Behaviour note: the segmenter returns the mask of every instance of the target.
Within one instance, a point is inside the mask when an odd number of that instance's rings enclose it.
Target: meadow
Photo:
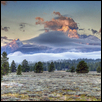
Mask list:
[[[31,72],[22,72],[22,75],[16,75],[16,73],[10,73],[7,75],[3,76],[3,79],[1,83],[1,101],[101,101],[101,73],[97,73],[96,71],[90,71],[89,73],[83,74],[72,73],[63,71],[59,71],[51,72],[45,71],[42,73],[34,73],[33,71]]]

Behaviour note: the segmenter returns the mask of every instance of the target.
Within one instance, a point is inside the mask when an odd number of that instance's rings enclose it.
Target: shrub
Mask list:
[[[66,70],[66,72],[70,72],[70,70]]]
[[[71,73],[75,72],[75,67],[73,65],[70,70]]]
[[[101,73],[101,67],[99,65],[97,68],[97,73]]]
[[[3,71],[1,66],[1,82],[3,77]]]

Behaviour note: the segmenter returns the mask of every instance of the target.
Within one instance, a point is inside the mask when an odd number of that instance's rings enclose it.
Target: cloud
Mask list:
[[[7,1],[1,1],[1,4],[6,5],[7,3]]]
[[[96,41],[87,39],[82,40],[84,39],[71,38],[67,37],[64,33],[65,32],[59,31],[50,31],[52,32],[48,32],[40,34],[39,36],[28,40],[22,41],[28,43],[34,43],[32,44],[36,43],[41,45],[45,45],[50,47],[54,47],[57,48],[55,47],[60,48],[71,48],[69,49],[74,48],[100,48],[101,42],[100,41]],[[86,44],[89,43],[89,45]],[[92,45],[93,44],[95,45]]]
[[[45,26],[44,24],[44,28],[47,28],[53,31],[55,31],[56,29],[56,32],[59,28],[60,30],[62,28],[62,24],[61,23],[56,21],[56,20],[53,19],[52,21],[48,21],[44,22]]]
[[[84,30],[84,28],[82,29],[77,29],[80,30]]]
[[[11,27],[3,27],[3,29],[1,25],[1,30],[3,30],[7,32],[10,28]]]
[[[98,32],[97,30],[91,29],[92,33],[94,34]]]
[[[36,22],[36,25],[41,24],[45,25],[44,26],[44,29],[48,29],[54,31],[62,31],[68,34],[70,33],[68,33],[70,29],[71,31],[72,29],[72,33],[74,29],[74,31],[78,29],[77,23],[71,18],[70,17],[66,17],[60,14],[60,12],[55,12],[55,11],[52,13],[58,16],[55,20],[54,17],[52,20],[48,21],[44,21],[44,19],[40,17],[36,17],[35,19],[39,21]],[[78,36],[77,33],[77,31],[76,33],[74,32],[74,34]]]
[[[78,37],[77,32],[74,28],[73,31],[71,28],[68,33],[68,37],[73,38],[79,38],[79,35]]]
[[[87,35],[87,36],[92,35],[96,37],[101,40],[101,32],[99,32],[95,30],[95,32],[94,29],[90,29],[90,28],[89,29],[86,29],[84,28],[84,30],[79,30],[79,29],[77,31],[79,35],[80,38],[80,35]],[[94,31],[92,32],[92,30]],[[94,33],[93,33],[94,32]],[[96,32],[96,33],[95,33]]]
[[[19,26],[20,26],[20,30],[24,28],[25,27],[25,23],[20,23]]]
[[[9,1],[1,1],[1,4],[5,6],[6,4],[7,6],[7,2]],[[16,1],[15,0],[15,2],[16,2]]]
[[[78,52],[68,52],[53,54],[55,53],[44,53],[30,54],[24,54],[19,51],[18,52],[12,53],[8,55],[9,59],[9,63],[13,62],[12,61],[12,60],[16,60],[14,61],[20,63],[25,59],[28,61],[36,62],[41,61],[48,61],[52,60],[55,61],[53,60],[64,59],[72,59],[85,58],[89,58],[94,59],[101,58],[101,51],[90,52],[86,53]]]
[[[45,32],[49,32],[49,30],[47,29],[45,29]]]
[[[60,12],[55,12],[54,10],[53,14],[60,16],[61,16]]]
[[[36,17],[35,19],[39,21],[44,21],[44,19],[40,17]]]
[[[6,36],[2,37],[1,35],[1,39],[7,39],[7,37]]]
[[[14,39],[9,39],[5,36],[3,36],[5,37],[1,36],[1,43],[4,44],[8,44],[9,42],[7,41],[12,41]]]
[[[35,19],[39,21],[36,22],[36,26],[38,24],[43,24],[44,23],[44,19],[40,17],[36,17]]]
[[[99,33],[101,33],[101,29],[100,27]]]
[[[30,26],[34,26],[34,25],[27,23],[20,23],[19,25],[20,27],[20,31],[21,29],[24,33],[25,32],[24,27],[25,29],[26,25]]]

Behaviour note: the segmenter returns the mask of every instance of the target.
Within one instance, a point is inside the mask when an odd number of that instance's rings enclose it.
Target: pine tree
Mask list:
[[[8,62],[4,62],[2,65],[2,75],[7,75],[9,72],[9,63]]]
[[[77,66],[76,71],[78,73],[88,73],[89,71],[89,67],[88,67],[86,62],[84,61],[80,61]]]
[[[3,68],[1,66],[1,80],[2,82],[3,74]]]
[[[33,71],[33,67],[31,65],[30,67],[30,71],[32,72]]]
[[[22,72],[29,72],[30,70],[29,65],[28,67],[28,62],[25,58],[22,62]]]
[[[10,70],[12,71],[10,72],[16,72],[16,65],[14,61],[14,59],[11,64]]]
[[[1,61],[2,73],[2,75],[5,75],[9,73],[9,66],[8,59],[10,58],[7,58],[7,53],[4,51],[2,54]]]
[[[52,61],[50,65],[49,64],[48,72],[54,72],[55,69],[54,64]]]
[[[37,73],[42,73],[43,71],[43,66],[42,62],[39,61],[39,62],[35,64],[34,68],[34,72]]]
[[[97,73],[101,73],[101,67],[99,65],[96,70],[97,70]]]
[[[7,53],[4,51],[2,54],[1,61],[2,73],[3,75],[8,74],[9,70],[9,66],[8,59],[10,58],[7,58]]]
[[[70,70],[71,73],[75,72],[75,67],[73,65]]]
[[[22,68],[21,70],[21,65],[19,63],[17,70],[17,75],[23,75],[21,74]]]
[[[36,65],[37,67],[37,62],[36,64],[35,62],[34,69],[35,74],[37,72]]]

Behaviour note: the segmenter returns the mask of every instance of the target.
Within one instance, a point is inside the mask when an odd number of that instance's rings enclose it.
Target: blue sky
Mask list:
[[[15,1],[17,2],[8,1],[6,5],[2,5],[1,3],[1,26],[4,27],[10,27],[10,29],[8,29],[8,31],[1,30],[1,36],[5,36],[9,38],[10,39],[14,39],[18,38],[21,40],[26,40],[35,37],[44,32],[39,30],[44,28],[44,26],[42,25],[37,25],[35,24],[36,20],[35,18],[38,17],[40,17],[47,21],[49,21],[53,18],[57,16],[53,14],[54,10],[55,12],[59,12],[62,14],[60,15],[65,15],[68,17],[70,17],[78,24],[79,28],[93,29],[99,31],[99,30],[101,27],[101,1]],[[22,23],[27,23],[33,25],[31,26],[27,25],[24,30],[24,32],[19,30],[19,24]]]
[[[69,35],[71,38],[71,34],[77,36],[77,34],[80,34],[93,35],[97,37],[101,40],[101,1],[1,1],[1,46],[3,46],[14,39],[20,38],[18,39],[24,43],[36,43],[34,42],[35,40],[38,44],[42,44],[55,47],[60,47],[73,48],[72,50],[78,47],[83,49],[84,48],[93,48],[98,49],[96,48],[101,48],[101,44],[99,40],[97,41],[93,41],[86,39],[87,40],[69,38]],[[67,58],[69,55],[71,59],[76,58],[95,58],[101,58],[101,51],[95,52],[83,53],[79,52],[75,52],[71,53],[72,52],[67,52],[59,54],[51,54],[45,53],[46,59],[49,60],[56,59],[54,60]],[[27,57],[30,60],[32,55],[36,60],[37,57],[39,61],[42,54],[27,55],[20,52],[15,52],[14,54],[8,55],[12,58],[9,60],[16,58],[17,61],[17,57],[21,54],[22,55],[22,59]],[[91,45],[88,43],[92,43],[97,44],[95,45]],[[80,42],[81,43],[76,43],[76,42]],[[97,33],[92,33],[95,32]],[[43,61],[43,57],[42,58]]]

